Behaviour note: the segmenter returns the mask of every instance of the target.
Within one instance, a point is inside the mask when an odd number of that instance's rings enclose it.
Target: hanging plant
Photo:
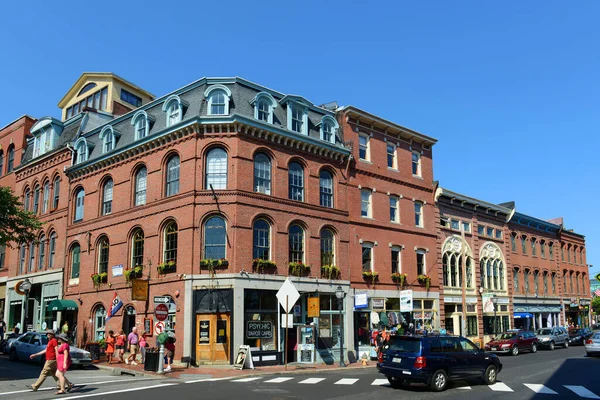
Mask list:
[[[372,271],[364,271],[363,270],[362,275],[365,280],[370,280],[371,282],[372,283],[376,283],[375,282],[378,278],[378,272]]]
[[[431,277],[428,275],[418,275],[417,280],[420,282],[418,283],[424,284],[427,290],[430,288],[431,281]]]
[[[303,276],[310,273],[310,266],[305,264],[301,262],[289,262],[288,266],[289,274],[296,276]]]
[[[407,278],[407,274],[405,273],[392,273],[391,275],[392,281],[396,283],[400,286],[404,286],[405,283]]]
[[[163,275],[168,273],[175,272],[176,270],[176,262],[174,261],[170,261],[161,263],[157,266],[157,270],[158,274],[163,274]]]
[[[270,260],[258,259],[254,259],[252,265],[253,270],[258,272],[261,273],[275,273],[277,268],[277,266],[275,262]]]
[[[338,267],[334,265],[323,265],[321,268],[321,276],[322,278],[333,279],[339,279],[341,273],[339,267]]]
[[[212,270],[223,268],[223,269],[227,268],[229,265],[229,261],[223,258],[219,259],[212,259],[208,258],[210,259],[204,259],[200,261],[200,265],[201,269],[207,269],[210,271],[214,271]]]
[[[144,266],[142,265],[137,265],[132,268],[127,267],[124,273],[126,281],[129,282],[134,279],[139,278],[141,278],[143,275]]]
[[[91,274],[91,278],[95,287],[99,287],[102,283],[103,284],[107,283],[108,278],[108,274],[105,272],[101,272],[103,273],[95,274],[97,273]]]

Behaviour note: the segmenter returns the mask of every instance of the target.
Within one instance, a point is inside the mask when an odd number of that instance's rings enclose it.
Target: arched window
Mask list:
[[[181,121],[182,116],[182,112],[180,104],[177,99],[172,99],[168,104],[166,108],[167,114],[167,128],[174,125]]]
[[[34,271],[35,263],[35,251],[36,249],[35,244],[32,240],[29,245],[29,249],[30,251],[29,255],[28,272],[30,272],[30,273]],[[572,279],[571,282],[572,284]]]
[[[270,195],[271,193],[271,161],[268,156],[263,153],[258,153],[254,159],[254,192],[262,193]]]
[[[2,176],[4,171],[3,169],[4,167],[4,153],[1,149],[0,151],[0,176]]]
[[[524,236],[521,236],[521,242],[522,250],[522,254],[526,255],[527,253],[527,243],[526,236],[522,235]]]
[[[524,279],[524,292],[526,295],[530,293],[530,289],[529,274],[529,269],[524,269],[523,273]]]
[[[543,286],[544,294],[547,295],[548,293],[548,275],[545,271],[543,274]]]
[[[332,231],[328,229],[322,229],[320,237],[321,257],[321,265],[335,265],[335,248],[334,235]]]
[[[304,262],[304,230],[298,225],[295,224],[290,227],[289,232],[289,261],[299,263]]]
[[[95,83],[88,83],[81,89],[77,96],[79,96],[83,94],[96,87],[98,85]]]
[[[320,123],[320,134],[321,140],[332,143],[335,143],[336,136],[336,132],[338,129],[338,124],[336,120],[331,116],[324,116]]]
[[[259,100],[256,107],[257,119],[267,122],[269,122],[270,114],[270,106],[267,100],[266,99],[263,99]]]
[[[102,215],[107,215],[112,213],[113,188],[113,179],[108,179],[103,186],[103,192],[102,211]]]
[[[468,288],[472,287],[472,277],[473,269],[471,263],[471,251],[468,245],[463,249],[464,243],[459,237],[452,236],[446,240],[445,244],[443,247],[443,270],[444,286],[455,287],[462,287],[463,271],[462,273],[463,259],[463,250],[465,250],[465,267],[467,276],[466,285]]]
[[[226,259],[226,227],[225,220],[220,216],[213,216],[206,221],[204,225],[204,258],[211,259]]]
[[[163,245],[164,247],[163,262],[167,262],[171,261],[176,262],[177,260],[178,231],[178,226],[173,220],[165,227],[164,234],[164,241]]]
[[[60,178],[56,177],[53,184],[53,201],[52,208],[55,209],[57,208],[59,203],[60,189]]]
[[[223,149],[218,147],[212,149],[207,153],[206,162],[206,189],[210,189],[211,187],[216,190],[221,189],[227,189],[227,152]]]
[[[81,249],[79,244],[75,244],[72,249],[71,252],[71,277],[72,279],[79,278],[80,272],[80,255]]]
[[[254,98],[250,103],[250,104],[254,106],[254,117],[255,119],[269,123],[273,124],[273,110],[277,107],[277,103],[273,97],[269,93],[265,92],[259,92]]]
[[[83,219],[84,215],[84,204],[85,192],[83,188],[79,188],[81,189],[78,189],[75,195],[75,209],[74,222],[80,221]]]
[[[25,211],[29,211],[30,207],[31,192],[29,188],[27,188],[25,192],[24,199],[24,209]]]
[[[102,306],[98,306],[94,313],[94,336],[95,340],[100,340],[104,339],[105,332],[106,312],[105,308]]]
[[[132,256],[131,267],[134,267],[138,265],[143,265],[144,251],[144,245],[145,239],[143,230],[139,229],[133,234],[132,241]]]
[[[38,270],[42,270],[45,266],[45,253],[46,239],[45,235],[42,235],[39,240],[38,251],[39,255],[38,262]]]
[[[482,285],[485,289],[500,290],[504,290],[505,276],[504,264],[502,252],[496,244],[490,243],[485,244],[480,252],[480,269]]]
[[[537,256],[537,245],[536,238],[531,238],[531,255],[533,256]]]
[[[519,269],[517,268],[513,268],[513,276],[514,292],[516,293],[520,293],[519,280]]]
[[[289,184],[289,199],[300,201],[304,201],[304,183],[303,168],[298,162],[293,162],[289,164],[288,172]]]
[[[53,269],[55,261],[56,243],[56,239],[57,237],[56,232],[52,232],[50,236],[49,245],[49,258],[48,267]]]
[[[168,197],[179,193],[180,164],[180,159],[178,155],[174,155],[169,158],[167,165],[167,171],[166,180],[165,195]]]
[[[136,140],[146,137],[147,133],[147,120],[143,116],[139,116],[141,117],[138,117],[135,123],[135,136]]]
[[[98,273],[108,273],[109,253],[109,240],[105,237],[100,240],[98,247]]]
[[[516,252],[516,233],[514,232],[512,233],[511,234],[511,250],[514,252]]]
[[[147,176],[147,171],[146,167],[140,167],[135,175],[135,189],[134,202],[135,206],[146,205]]]
[[[112,127],[111,126],[107,126],[101,130],[99,137],[103,142],[103,153],[107,153],[111,151],[115,148],[115,133]]]
[[[534,286],[534,294],[538,295],[539,293],[539,271],[535,270],[533,274]]]
[[[43,193],[42,212],[43,214],[47,213],[49,209],[50,187],[50,183],[51,182],[47,181],[44,184],[43,189]]]
[[[226,86],[222,85],[212,85],[206,89],[204,94],[208,101],[208,115],[225,115],[229,114],[229,104],[231,95],[231,91]]]
[[[262,219],[258,219],[254,224],[253,229],[253,259],[264,259],[266,260],[270,259],[270,226],[268,222]]]
[[[34,190],[34,196],[33,213],[37,215],[39,210],[40,192],[40,186],[37,184],[36,183]]]
[[[27,245],[25,244],[21,244],[20,248],[19,259],[19,274],[23,274],[24,273],[26,258]]]
[[[15,154],[14,145],[10,145],[7,154],[8,161],[7,159],[7,173],[11,173],[13,171],[14,167],[14,156]]]
[[[333,208],[333,178],[331,173],[325,169],[320,172],[320,205],[324,207]]]
[[[551,277],[552,293],[555,294],[556,294],[556,273],[552,273]]]

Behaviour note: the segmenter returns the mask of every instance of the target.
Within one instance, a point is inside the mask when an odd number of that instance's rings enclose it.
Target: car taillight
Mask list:
[[[593,344],[593,341],[590,339],[589,338],[586,342],[586,344]]]
[[[414,363],[413,367],[418,369],[419,368],[425,368],[426,366],[426,358],[421,356],[419,357],[417,357]]]
[[[383,362],[383,352],[379,352],[378,356],[378,360],[380,363]]]

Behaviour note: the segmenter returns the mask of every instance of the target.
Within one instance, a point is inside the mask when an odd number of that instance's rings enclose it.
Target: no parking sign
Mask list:
[[[165,329],[165,325],[164,322],[160,321],[157,321],[154,327],[154,333],[157,335],[161,334],[164,330]]]

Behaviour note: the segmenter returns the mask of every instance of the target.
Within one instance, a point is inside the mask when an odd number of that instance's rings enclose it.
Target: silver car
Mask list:
[[[46,349],[48,341],[46,334],[38,332],[27,332],[11,342],[8,347],[9,360],[14,361],[30,361],[30,355],[34,354]],[[78,348],[74,346],[70,346],[70,351],[72,364],[81,366],[91,364],[92,360],[89,352]],[[45,362],[45,355],[35,357],[32,361],[44,364]]]
[[[549,327],[547,328],[541,328],[536,331],[536,335],[539,340],[539,346],[547,349],[554,350],[555,346],[561,346],[568,349],[569,343],[569,335],[565,328],[559,327]]]
[[[592,337],[585,342],[585,349],[588,356],[600,355],[600,332],[596,332],[598,333],[594,333]]]

